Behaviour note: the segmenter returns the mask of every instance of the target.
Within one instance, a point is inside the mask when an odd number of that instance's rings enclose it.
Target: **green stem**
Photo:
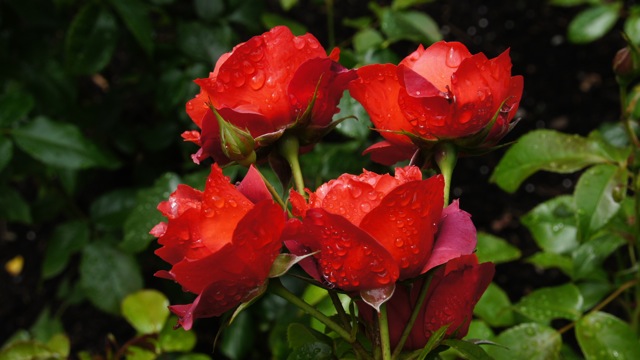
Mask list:
[[[355,340],[351,337],[350,333],[343,328],[328,317],[310,305],[293,293],[286,289],[278,279],[271,279],[269,282],[269,291],[283,298],[315,318],[334,331],[341,337],[352,344]]]
[[[389,331],[387,314],[386,303],[381,305],[380,311],[378,315],[379,321],[379,327],[381,344],[382,356],[382,360],[391,360],[391,351],[390,346]]]
[[[443,175],[445,183],[444,192],[444,207],[448,206],[450,197],[450,191],[452,175],[457,161],[457,154],[455,146],[451,143],[446,142],[439,144],[436,150],[435,160],[440,169],[442,175]]]
[[[279,147],[280,153],[287,161],[290,167],[294,181],[295,187],[300,194],[304,196],[305,192],[304,180],[303,178],[299,161],[299,149],[300,147],[298,138],[293,136],[286,136],[279,140]]]
[[[260,175],[265,185],[270,193],[274,199],[282,208],[286,210],[288,208],[287,207],[285,203],[280,196],[277,191],[264,175],[258,169],[258,172]]]
[[[397,358],[404,346],[409,336],[426,298],[427,293],[432,279],[432,274],[433,273],[429,272],[421,290],[418,299],[407,324],[395,349],[393,353],[392,358]]]

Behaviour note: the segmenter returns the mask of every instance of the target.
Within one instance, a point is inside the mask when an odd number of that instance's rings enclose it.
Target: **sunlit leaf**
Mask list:
[[[575,43],[588,43],[598,39],[605,35],[608,31],[612,29],[620,15],[621,3],[615,2],[614,3],[590,6],[577,14],[569,24],[567,32],[569,41]]]
[[[535,241],[544,251],[559,254],[566,253],[574,249],[579,245],[577,237],[577,232],[575,212],[575,206],[573,197],[565,195],[556,197],[549,200],[538,205],[521,218],[522,224],[526,226],[532,234]]]
[[[485,350],[496,360],[510,360],[517,359],[540,360],[551,360],[558,359],[562,343],[562,339],[559,333],[553,329],[544,325],[533,323],[524,323],[508,329],[501,333],[495,340],[496,343],[503,346],[494,346],[486,347]]]
[[[547,324],[552,320],[560,318],[571,320],[577,320],[581,315],[581,311],[583,300],[579,290],[574,284],[566,284],[560,286],[537,289],[524,297],[514,305],[514,310],[526,316],[535,321]]]
[[[192,350],[196,344],[197,340],[195,332],[191,331],[187,331],[182,328],[174,328],[174,326],[177,322],[177,318],[173,315],[165,324],[158,337],[158,346],[165,352],[188,352]]]
[[[124,318],[141,334],[151,334],[160,332],[164,325],[169,315],[169,301],[163,294],[156,290],[148,289],[144,289],[128,295],[122,300],[121,308],[121,312]]]
[[[610,314],[602,312],[595,312],[587,315],[579,320],[576,324],[576,336],[581,349],[587,360],[596,359],[640,359],[640,343],[635,332],[630,327],[628,323]]]
[[[484,232],[478,232],[477,249],[478,262],[482,263],[484,262],[503,263],[519,259],[521,256],[521,251],[516,247],[510,244],[504,239],[492,235]]]

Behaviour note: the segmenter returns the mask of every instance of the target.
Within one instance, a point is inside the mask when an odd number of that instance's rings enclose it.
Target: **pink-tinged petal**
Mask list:
[[[427,338],[434,332],[443,326],[448,324],[449,326],[446,332],[447,336],[464,337],[467,333],[473,314],[473,309],[480,298],[492,280],[495,270],[494,263],[478,264],[476,255],[466,255],[451,260],[434,275],[426,300],[426,310],[424,316],[424,333]]]
[[[163,222],[161,222],[159,223],[153,227],[149,233],[153,236],[158,238],[164,235],[166,231],[168,226],[167,223]]]
[[[409,96],[419,98],[438,96],[443,96],[447,93],[441,91],[425,78],[413,70],[403,65],[399,65],[397,69],[399,81],[405,89]]]
[[[374,162],[388,166],[392,166],[398,162],[411,159],[418,149],[415,145],[410,144],[404,145],[395,145],[385,140],[384,140],[369,147],[363,151],[363,155],[369,154]]]
[[[390,192],[375,209],[365,216],[361,223],[360,227],[378,241],[392,256],[400,268],[400,279],[407,279],[420,275],[431,254],[436,230],[436,225],[441,216],[443,205],[443,192],[444,182],[442,176],[436,176],[426,180],[409,182],[399,186]]]
[[[462,44],[458,42],[452,42],[440,41],[431,45],[425,50],[421,46],[414,52],[400,62],[400,65],[406,66],[422,76],[442,92],[447,92],[447,86],[451,84],[451,77],[456,71],[463,60],[471,56],[467,48]]]
[[[357,77],[356,71],[348,70],[330,58],[316,58],[304,62],[296,71],[289,85],[288,90],[294,119],[302,115],[316,95],[311,120],[313,125],[322,127],[327,125],[331,122],[333,115],[339,111],[337,106],[340,99],[349,82]]]
[[[248,199],[255,204],[263,200],[271,200],[272,198],[271,194],[268,189],[261,175],[254,165],[251,165],[247,173],[240,184],[237,186],[237,190],[241,192]]]
[[[346,291],[356,291],[379,288],[390,284],[396,281],[399,275],[399,268],[389,253],[368,234],[357,227],[341,216],[329,213],[321,209],[308,209],[304,224],[310,237],[314,238],[313,242],[321,244],[320,248],[311,250],[320,250],[319,254],[314,256],[318,259],[320,270],[325,281],[330,284]]]
[[[459,209],[459,200],[454,200],[448,207],[444,209],[438,227],[435,244],[430,258],[423,270],[423,273],[439,265],[446,263],[450,260],[465,255],[472,254],[475,249],[477,242],[477,236],[476,229],[471,219],[471,214]]]
[[[412,126],[403,115],[402,110],[398,101],[398,95],[402,88],[397,75],[396,66],[391,64],[376,64],[362,67],[357,70],[359,78],[353,81],[349,85],[349,90],[352,97],[361,103],[369,115],[373,123],[385,139],[394,144],[405,145],[411,145],[411,141],[407,136],[395,133],[393,133],[403,131],[411,132]],[[389,132],[384,130],[390,130],[394,132]]]
[[[452,121],[452,107],[450,102],[445,96],[419,97],[414,97],[408,94],[406,90],[402,89],[398,95],[398,103],[405,118],[407,118],[412,127],[408,132],[427,140],[433,140],[443,138],[447,138],[448,134],[441,131],[442,128],[446,128]]]
[[[287,89],[295,71],[300,65],[309,59],[320,57],[327,57],[325,51],[319,43],[311,34],[295,37],[287,27],[279,26],[263,34],[252,38],[246,42],[235,47],[233,51],[216,70],[215,82],[209,79],[202,79],[198,83],[211,95],[213,103],[216,108],[241,108],[265,115],[276,129],[291,122],[289,101]]]
[[[320,249],[320,244],[314,242],[310,244],[309,240],[314,240],[307,233],[305,228],[300,220],[296,219],[289,219],[282,234],[282,239],[284,244],[291,253],[298,256],[303,256],[315,252],[311,249]],[[298,263],[306,273],[318,282],[322,282],[322,276],[320,272],[318,263],[316,258],[312,257],[307,257]],[[302,245],[301,241],[305,242],[306,245]]]
[[[203,197],[202,212],[202,218],[200,222],[200,229],[202,238],[201,243],[212,252],[231,242],[233,232],[241,218],[253,207],[252,203],[230,183],[229,178],[225,176],[219,166],[214,163],[211,169],[211,173],[207,180]]]

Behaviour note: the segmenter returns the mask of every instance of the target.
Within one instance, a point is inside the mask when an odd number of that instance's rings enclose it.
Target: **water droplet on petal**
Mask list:
[[[450,47],[449,51],[445,59],[445,64],[449,67],[453,68],[457,68],[460,64],[462,60],[458,53],[455,51],[454,47]]]
[[[264,86],[265,82],[265,76],[263,72],[259,70],[256,74],[251,77],[250,81],[250,85],[253,90],[258,90],[262,88]]]
[[[306,43],[306,41],[302,38],[296,37],[293,39],[294,47],[299,50],[300,50],[304,48]]]

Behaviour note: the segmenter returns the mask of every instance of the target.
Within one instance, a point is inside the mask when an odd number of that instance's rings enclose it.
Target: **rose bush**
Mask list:
[[[171,310],[180,317],[179,324],[186,329],[191,328],[194,318],[217,316],[259,295],[264,289],[270,269],[282,246],[280,236],[285,223],[284,211],[272,201],[271,196],[257,171],[253,166],[236,189],[215,163],[207,180],[204,192],[182,185],[165,201],[159,204],[158,208],[169,221],[157,224],[150,233],[159,238],[158,243],[163,246],[155,251],[157,255],[173,266],[169,271],[157,271],[156,276],[171,279],[182,285],[183,289],[198,295],[192,304],[170,306]]]
[[[447,337],[462,338],[467,334],[470,322],[473,317],[473,310],[476,304],[492,280],[495,270],[494,263],[485,263],[479,264],[475,254],[470,254],[451,259],[443,266],[436,269],[430,282],[423,277],[410,284],[398,284],[393,295],[386,305],[389,319],[389,334],[391,345],[396,347],[405,328],[417,303],[424,286],[429,286],[425,299],[419,311],[417,319],[404,345],[404,349],[409,350],[419,349],[425,346],[432,334],[443,326],[448,325],[446,332]],[[360,317],[370,329],[377,319],[377,314],[370,306],[357,302]]]
[[[396,169],[395,176],[377,174],[367,171],[360,175],[345,174],[320,186],[315,192],[309,192],[309,202],[293,190],[290,198],[294,214],[302,219],[289,219],[284,234],[285,244],[295,254],[300,255],[315,252],[314,258],[304,260],[300,264],[312,277],[330,287],[335,287],[348,292],[361,292],[366,299],[377,289],[385,289],[386,296],[391,294],[396,281],[416,277],[452,258],[471,253],[476,245],[475,229],[468,214],[460,210],[456,201],[443,211],[443,177],[437,176],[424,180],[418,167],[410,166]]]
[[[425,49],[421,46],[397,65],[387,64],[373,64],[357,69],[358,79],[351,82],[349,88],[351,95],[362,104],[369,114],[373,123],[385,140],[366,149],[364,153],[370,153],[374,161],[389,165],[412,157],[418,149],[429,149],[437,142],[443,140],[451,141],[466,149],[492,147],[509,131],[520,101],[523,89],[523,76],[511,76],[511,63],[508,50],[490,61],[483,53],[472,55],[462,43],[440,41]]]
[[[185,131],[182,138],[202,146],[192,157],[196,163],[210,156],[221,165],[246,157],[250,158],[255,147],[260,158],[268,150],[264,149],[281,137],[285,130],[291,130],[303,145],[311,144],[329,130],[332,117],[338,110],[337,105],[349,81],[357,77],[354,72],[346,69],[338,63],[339,52],[336,47],[328,57],[325,50],[313,35],[294,36],[287,27],[278,26],[265,33],[238,45],[231,52],[221,55],[209,77],[195,80],[200,87],[200,93],[185,105],[187,113],[201,131]],[[241,136],[247,148],[238,153],[222,140],[220,122],[213,110],[225,121],[233,125],[237,132],[244,132]],[[245,139],[248,137],[255,138],[255,142]]]

